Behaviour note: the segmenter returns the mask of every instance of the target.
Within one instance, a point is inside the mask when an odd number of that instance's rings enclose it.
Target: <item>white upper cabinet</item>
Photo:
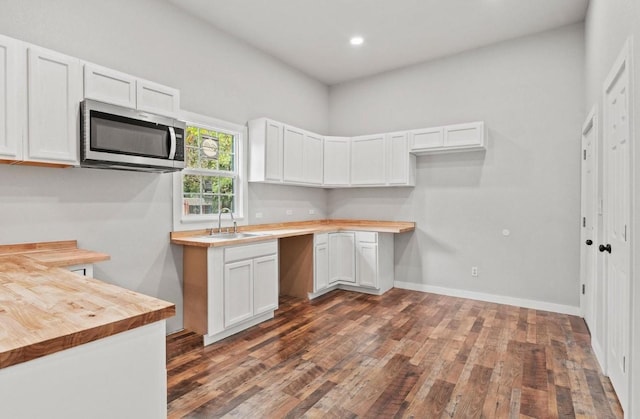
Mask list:
[[[303,153],[303,176],[304,182],[317,185],[322,185],[323,181],[323,174],[324,138],[315,134],[306,132],[304,136]]]
[[[344,187],[349,186],[350,178],[350,138],[346,137],[325,137],[324,142],[324,186],[335,186]]]
[[[26,86],[26,71],[22,65],[21,58],[25,56],[26,47],[19,41],[0,35],[0,160],[22,160],[22,137],[23,133],[19,110],[21,106],[20,95],[21,91],[20,86]]]
[[[451,149],[459,148],[463,149],[467,149],[470,147],[475,147],[480,148],[484,147],[484,122],[475,122],[471,123],[461,124],[444,127],[444,146]]]
[[[486,132],[484,122],[477,122],[438,127],[352,137],[323,136],[265,118],[249,121],[250,167],[249,182],[265,182],[333,188],[346,187],[415,186],[416,155],[479,150],[486,150]]]
[[[85,98],[92,99],[125,107],[136,108],[136,78],[127,74],[93,64],[87,63],[84,66],[84,94]]]
[[[387,184],[391,186],[415,186],[415,156],[409,153],[409,140],[407,132],[391,133],[386,135],[387,153]]]
[[[418,155],[455,152],[460,151],[469,151],[482,150],[486,149],[486,139],[484,122],[474,122],[468,123],[425,129],[411,131],[411,152]]]
[[[180,106],[179,90],[135,77],[115,70],[89,63],[84,64],[84,76],[85,98],[91,99],[166,116],[177,116]]]
[[[283,181],[291,183],[304,183],[304,170],[303,157],[304,139],[305,135],[304,131],[291,126],[285,125],[284,127],[283,144]]]
[[[249,182],[272,182],[281,183],[283,180],[283,124],[266,118],[249,121]]]
[[[356,186],[367,186],[386,185],[386,180],[385,163],[386,159],[385,134],[377,134],[355,137],[351,138],[351,185]]]
[[[82,98],[82,79],[81,64],[78,59],[38,47],[28,46],[28,67],[27,86],[28,96],[27,105],[28,139],[24,160],[35,162],[75,165],[79,164],[78,145],[79,121],[79,103]]]
[[[178,90],[152,82],[146,80],[138,79],[136,83],[137,93],[137,109],[157,114],[171,116],[177,116],[180,109],[180,96]]]

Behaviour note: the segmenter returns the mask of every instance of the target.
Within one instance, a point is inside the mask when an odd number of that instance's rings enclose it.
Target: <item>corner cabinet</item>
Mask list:
[[[351,186],[382,186],[386,185],[385,165],[386,159],[385,135],[383,134],[354,137],[351,140]]]
[[[394,276],[394,245],[392,233],[383,233],[358,231],[353,232],[318,233],[314,235],[314,268],[313,291],[309,297],[313,298],[335,289],[342,289],[379,295],[393,288]]]
[[[185,328],[204,335],[205,345],[210,344],[271,318],[278,307],[278,244],[277,239],[253,244],[208,248],[192,246],[185,246],[183,256],[184,306],[184,322]]]
[[[348,187],[350,184],[350,158],[351,160],[350,138],[346,137],[325,137],[324,142],[324,175],[323,182],[325,187]]]

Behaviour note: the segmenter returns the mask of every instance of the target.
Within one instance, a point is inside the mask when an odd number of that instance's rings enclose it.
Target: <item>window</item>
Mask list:
[[[183,216],[217,214],[225,207],[235,213],[236,189],[235,184],[237,179],[236,166],[236,137],[231,133],[208,129],[196,126],[188,126],[186,137],[186,168],[183,172]]]
[[[178,230],[181,223],[212,222],[225,207],[231,210],[236,218],[243,218],[243,182],[241,153],[242,155],[245,127],[194,114],[186,114],[182,117],[187,121],[185,148],[186,167],[174,181],[175,198],[176,203],[174,211],[180,217],[174,217],[174,227]]]

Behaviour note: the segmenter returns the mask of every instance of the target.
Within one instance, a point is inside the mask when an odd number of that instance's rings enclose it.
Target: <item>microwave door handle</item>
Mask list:
[[[168,127],[168,128],[170,135],[171,142],[169,154],[168,158],[169,160],[173,160],[175,156],[176,150],[176,146],[177,144],[175,131],[174,127]]]

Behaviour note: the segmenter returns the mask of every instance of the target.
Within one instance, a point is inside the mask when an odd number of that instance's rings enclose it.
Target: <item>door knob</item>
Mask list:
[[[600,244],[602,245],[599,245],[599,251],[601,252],[603,252],[608,251],[606,252],[611,253],[611,246],[610,244],[604,245]]]
[[[587,239],[585,243],[585,244],[590,246],[591,244],[592,246],[593,242],[591,239]]]

